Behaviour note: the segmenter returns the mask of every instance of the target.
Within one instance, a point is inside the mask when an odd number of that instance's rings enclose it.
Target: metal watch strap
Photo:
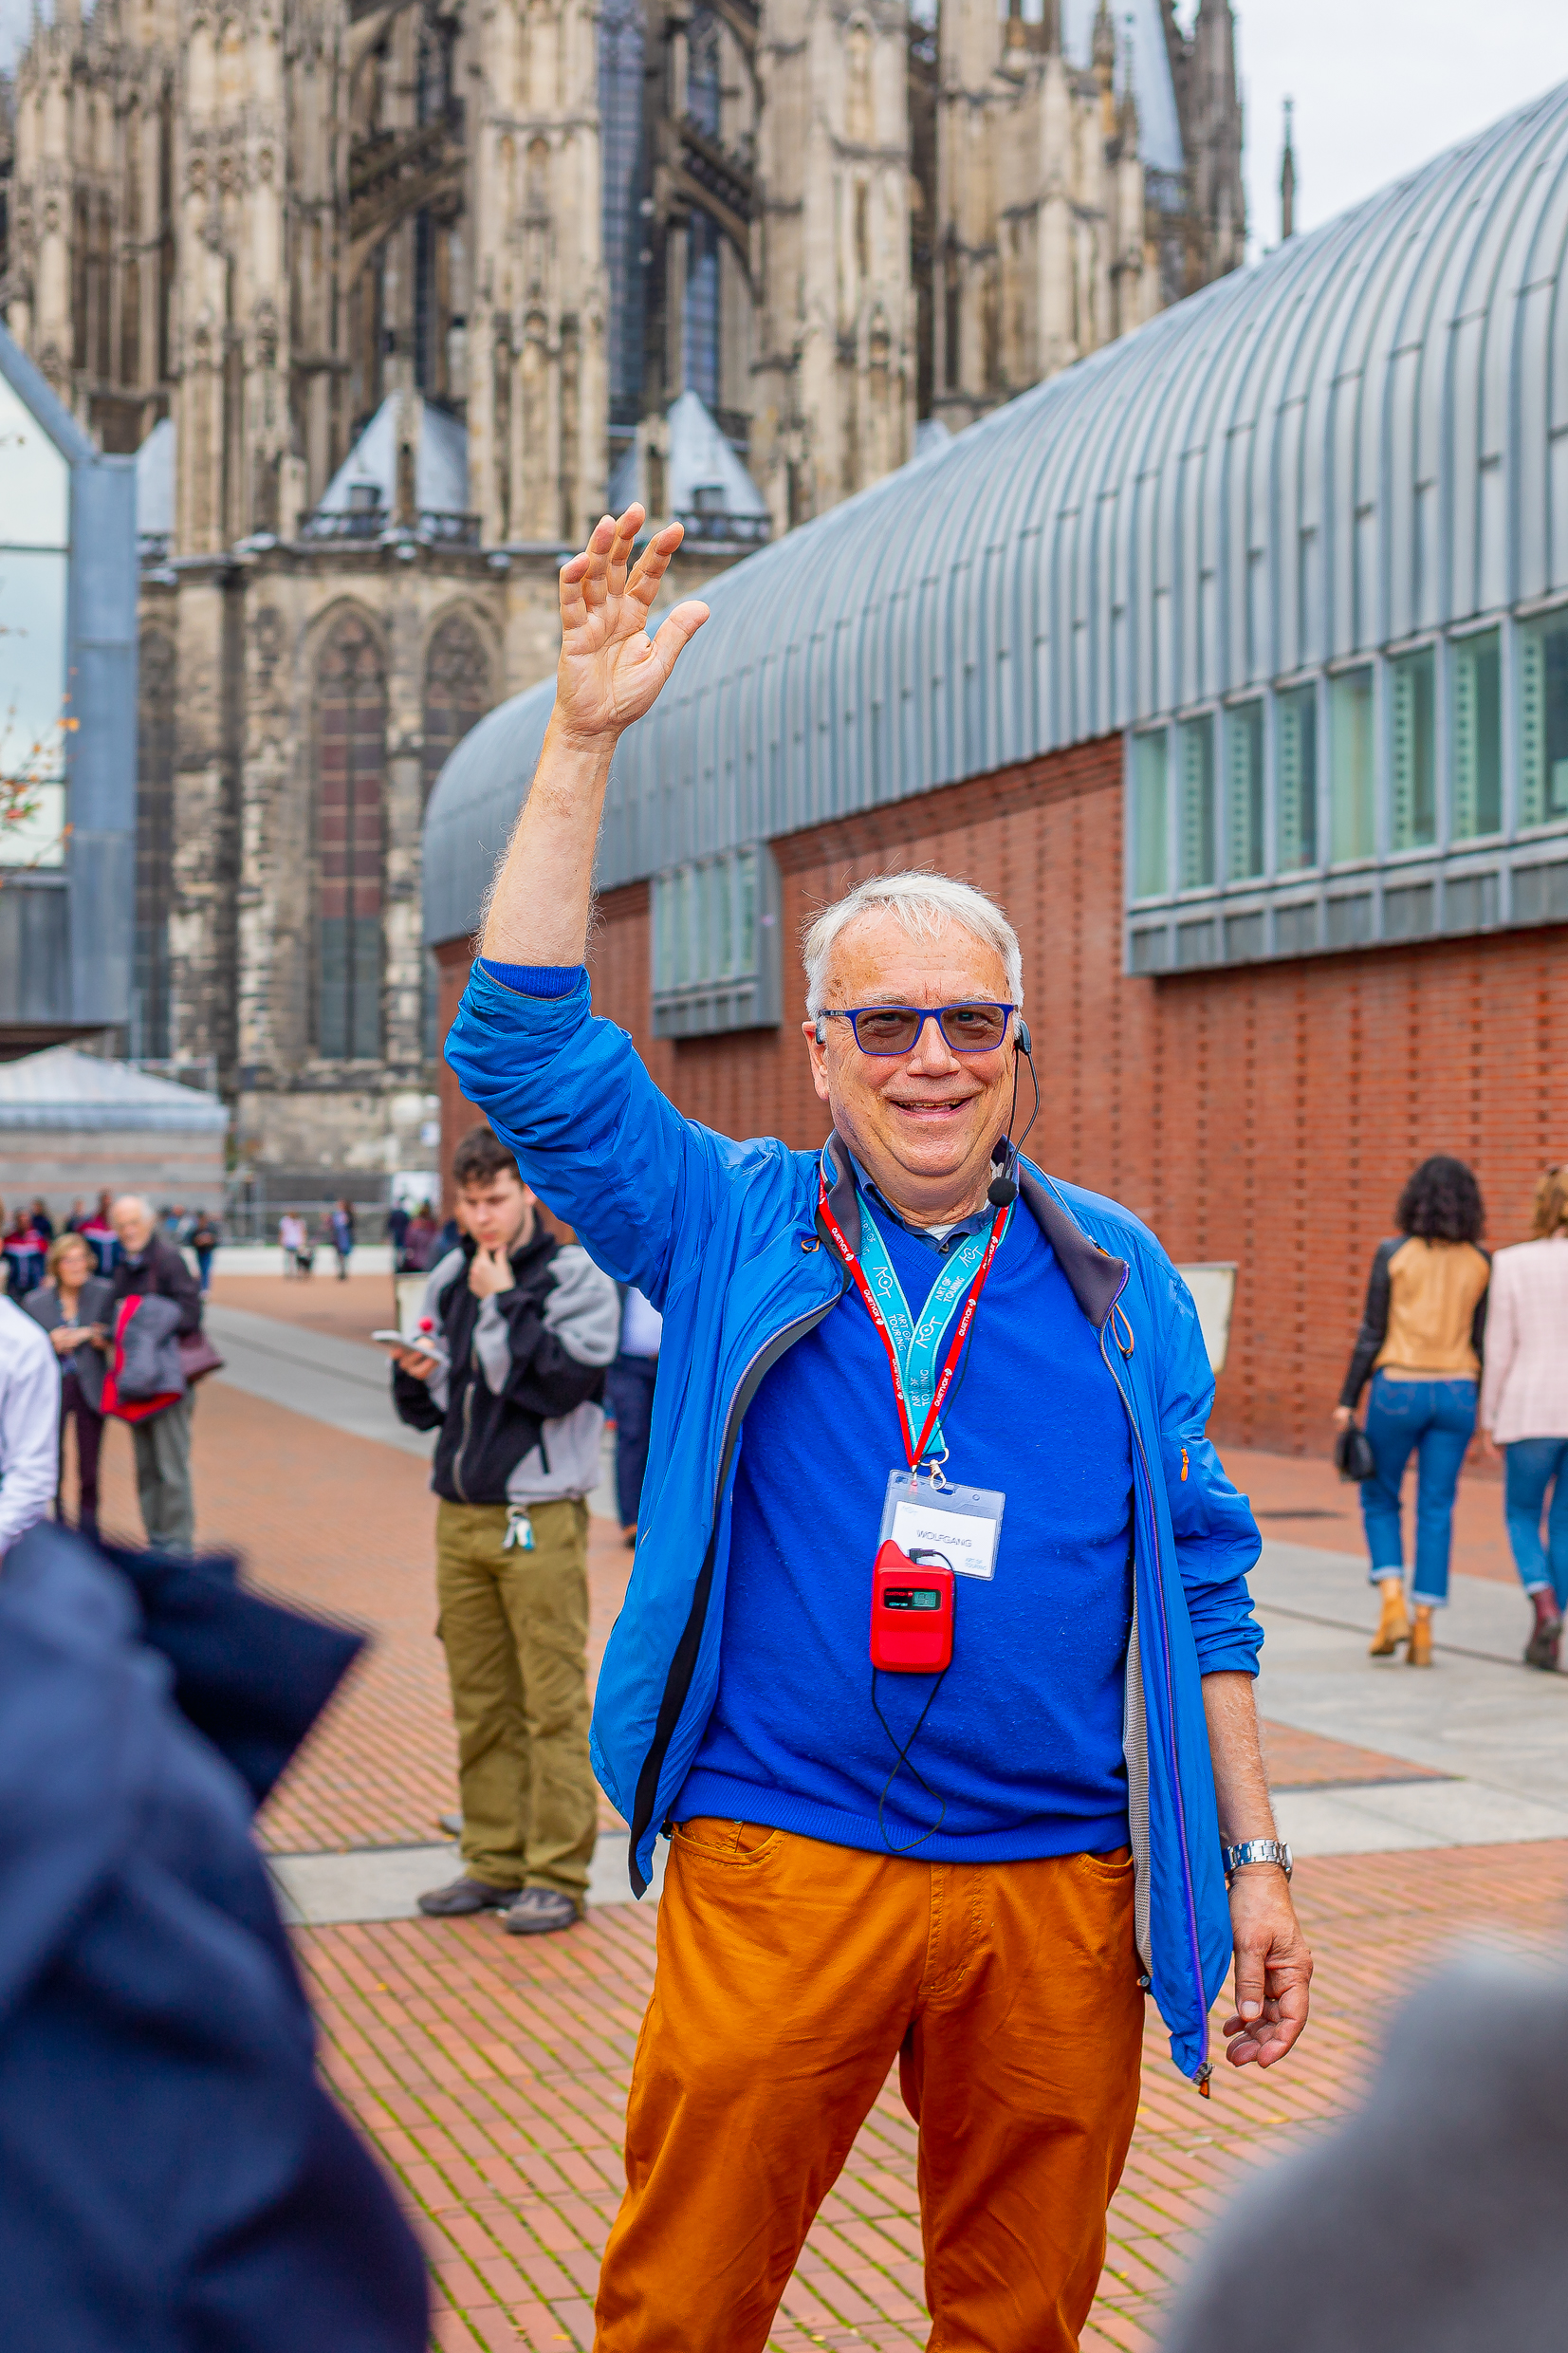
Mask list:
[[[1293,1858],[1289,1845],[1273,1839],[1254,1839],[1233,1845],[1222,1844],[1222,1860],[1227,1883],[1234,1871],[1247,1863],[1272,1863],[1282,1867],[1288,1881],[1293,1872]]]

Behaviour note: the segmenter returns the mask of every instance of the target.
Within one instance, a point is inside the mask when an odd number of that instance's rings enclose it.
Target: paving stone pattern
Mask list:
[[[507,1939],[493,1923],[399,1922],[302,1932],[299,1939],[316,1994],[330,2080],[397,2174],[430,2254],[439,2307],[434,2341],[446,2349],[588,2346],[597,2263],[619,2195],[619,2128],[636,2034],[652,1975],[654,1921],[639,1908],[612,1907],[563,1937],[537,1945]],[[1568,1881],[1568,1842],[1549,1845],[1314,1861],[1298,1871],[1302,1910],[1319,1959],[1314,2026],[1301,2055],[1266,2075],[1217,2067],[1213,2100],[1202,2103],[1171,2067],[1157,2020],[1146,2035],[1144,2090],[1131,2159],[1112,2212],[1106,2271],[1084,2347],[1126,2352],[1153,2344],[1160,2304],[1237,2177],[1322,2126],[1360,2096],[1388,2005],[1467,1929],[1511,1950],[1546,1955],[1559,1950]],[[776,2353],[803,2353],[806,2346],[923,2346],[914,2129],[890,2079],[812,2233],[769,2343]]]
[[[434,2343],[448,2352],[589,2345],[596,2268],[620,2186],[619,2137],[630,2062],[653,1969],[655,1918],[644,1906],[612,1905],[560,1939],[507,1939],[494,1923],[413,1920],[299,1931],[298,1944],[318,2001],[325,2071],[387,2163],[431,2255],[437,2307]],[[350,1437],[212,1380],[196,1405],[194,1455],[201,1541],[239,1548],[258,1584],[343,1621],[377,1628],[378,1641],[266,1812],[263,1837],[281,1851],[426,1842],[453,1797],[452,1743],[430,1578],[434,1508],[421,1463],[371,1441]],[[1319,1957],[1314,2025],[1300,2056],[1266,2076],[1217,2068],[1214,2100],[1203,2103],[1171,2068],[1157,2020],[1150,2024],[1139,2128],[1112,2218],[1108,2266],[1084,2346],[1125,2353],[1154,2344],[1160,2304],[1238,2176],[1322,2126],[1360,2096],[1390,2004],[1468,1934],[1538,1955],[1559,1952],[1568,1887],[1568,1843],[1311,1860],[1298,1869],[1301,1904]],[[780,2312],[772,2349],[923,2345],[914,2129],[890,2082],[816,2226]],[[1386,1752],[1274,1727],[1268,1732],[1276,1778],[1308,1788],[1416,1771]],[[596,1531],[592,1565],[596,1657],[623,1592],[628,1558],[605,1529]],[[1249,1457],[1242,1483],[1291,1509],[1322,1487],[1319,1468]],[[108,1525],[136,1532],[129,1440],[111,1429],[106,1449]]]
[[[370,1649],[353,1667],[334,1705],[264,1811],[259,1829],[265,1845],[281,1852],[427,1843],[438,1836],[438,1818],[456,1805],[455,1761],[444,1658],[434,1632],[434,1536],[435,1506],[423,1462],[373,1441],[344,1435],[213,1380],[202,1383],[195,1405],[193,1447],[199,1546],[237,1553],[257,1587],[374,1636]],[[613,1528],[594,1520],[590,1532],[591,1662],[595,1668],[624,1593],[630,1559]],[[128,1431],[111,1423],[105,1432],[103,1511],[106,1529],[140,1543]],[[621,1819],[604,1800],[600,1819],[609,1827]]]

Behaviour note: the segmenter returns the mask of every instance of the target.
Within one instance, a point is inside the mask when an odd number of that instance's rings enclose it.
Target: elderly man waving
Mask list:
[[[658,1834],[671,1834],[654,1993],[636,2054],[627,2124],[627,2191],[607,2248],[597,2309],[600,2353],[745,2353],[762,2347],[808,2227],[895,2060],[920,2135],[920,2195],[932,2345],[1046,2353],[1077,2345],[1103,2260],[1106,2212],[1134,2124],[1144,1989],[1152,1986],[1181,2068],[1207,2087],[1209,2008],[1236,1954],[1230,2060],[1269,2066],[1301,2032],[1310,1973],[1260,1763],[1251,1684],[1260,1640],[1245,1589],[1258,1532],[1204,1435],[1213,1388],[1191,1300],[1157,1242],[1127,1211],[1038,1172],[1010,1143],[1025,1030],[1017,936],[991,900],[949,879],[909,874],[862,882],[808,935],[806,1050],[833,1131],[820,1153],[723,1139],[678,1116],[620,1030],[592,1016],[584,960],[595,843],[616,740],[651,705],[707,611],[683,603],[650,640],[645,618],[681,533],[672,525],[631,565],[641,509],[603,522],[562,574],[563,638],[554,713],[447,1056],[536,1187],[618,1280],[639,1287],[666,1319],[635,1569],[602,1669],[594,1723],[595,1769],[629,1823],[638,1893]]]

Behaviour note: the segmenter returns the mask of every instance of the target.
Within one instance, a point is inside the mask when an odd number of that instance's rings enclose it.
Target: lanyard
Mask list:
[[[933,1286],[916,1328],[912,1321],[886,1248],[862,1198],[862,1213],[875,1238],[875,1268],[889,1308],[886,1313],[831,1209],[825,1180],[820,1175],[820,1212],[883,1342],[888,1357],[903,1438],[912,1473],[917,1472],[939,1423],[940,1410],[950,1389],[992,1261],[1011,1216],[1010,1207],[998,1212],[959,1315],[955,1333],[916,1441],[911,1409],[912,1396],[916,1411],[928,1386],[939,1343],[972,1260],[971,1236]],[[896,1337],[890,1326],[889,1311],[900,1326]]]

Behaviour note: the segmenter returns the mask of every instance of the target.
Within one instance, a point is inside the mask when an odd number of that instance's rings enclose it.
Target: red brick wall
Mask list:
[[[804,981],[793,947],[811,913],[862,876],[894,865],[930,865],[974,881],[1000,897],[1021,935],[1042,1109],[1028,1150],[1055,1173],[1117,1197],[1149,1222],[1177,1259],[1238,1261],[1237,1305],[1214,1426],[1222,1438],[1293,1452],[1321,1452],[1359,1311],[1367,1268],[1411,1165],[1431,1151],[1454,1151],[1477,1167],[1496,1245],[1523,1237],[1534,1179],[1543,1164],[1568,1158],[1568,927],[1150,980],[1121,972],[1121,742],[1112,738],[778,841],[785,945],[785,1018],[779,1030],[673,1045],[649,1038],[649,893],[639,884],[602,900],[590,957],[597,1008],[629,1028],[660,1083],[685,1111],[734,1136],[770,1132],[804,1147],[826,1133],[798,1028]],[[453,1010],[467,959],[446,950],[446,1010]]]

